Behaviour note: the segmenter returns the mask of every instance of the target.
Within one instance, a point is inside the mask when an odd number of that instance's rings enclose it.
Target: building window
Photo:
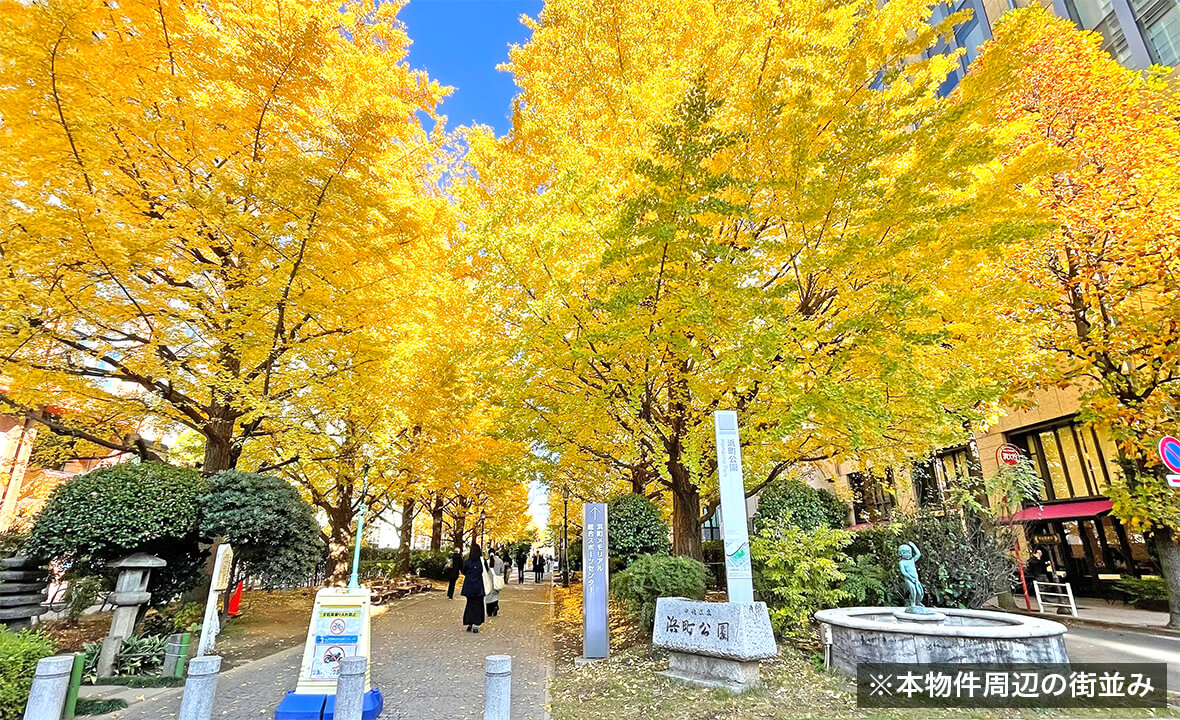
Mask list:
[[[1009,435],[1010,441],[1025,451],[1044,482],[1045,500],[1064,500],[1100,496],[1109,484],[1114,456],[1112,443],[1093,428],[1069,419],[1045,426]]]
[[[982,479],[982,471],[972,449],[965,445],[939,451],[928,460],[915,462],[912,467],[912,476],[915,496],[920,506],[927,508],[943,507],[948,499],[948,489],[953,485],[963,489],[980,485],[977,481]],[[981,500],[986,504],[986,493],[981,493]]]
[[[1175,65],[1180,63],[1180,5],[1174,0],[1131,0],[1131,8],[1142,31],[1153,63],[1167,65]]]
[[[883,480],[869,473],[850,473],[848,480],[853,500],[854,520],[856,524],[875,522],[887,519],[897,504],[893,492],[885,486],[892,480],[892,469],[886,471],[887,479]]]
[[[953,0],[932,9],[931,23],[938,24],[953,14],[963,11],[970,11],[970,18],[955,26],[952,38],[948,41],[942,41],[927,53],[927,57],[949,53],[959,48],[965,49],[959,60],[959,68],[951,72],[939,89],[939,95],[946,98],[959,83],[970,65],[978,54],[979,48],[991,35],[986,15],[982,3],[977,0]]]
[[[1125,35],[1116,17],[1111,0],[1065,0],[1067,8],[1073,22],[1083,29],[1097,32],[1104,38],[1103,48],[1108,52],[1122,65],[1129,66],[1132,59]]]
[[[722,535],[720,521],[720,506],[714,512],[702,525],[702,541],[717,541],[722,539]]]

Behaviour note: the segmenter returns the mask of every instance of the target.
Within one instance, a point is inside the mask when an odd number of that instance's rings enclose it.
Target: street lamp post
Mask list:
[[[569,494],[568,485],[563,485],[563,531],[562,554],[563,566],[562,581],[564,589],[569,587],[569,569],[568,546],[568,496]]]

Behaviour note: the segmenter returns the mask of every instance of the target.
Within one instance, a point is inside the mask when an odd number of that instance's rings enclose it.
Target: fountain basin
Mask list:
[[[852,607],[818,611],[814,617],[825,626],[825,642],[830,638],[829,666],[846,675],[855,676],[857,663],[1067,663],[1068,659],[1064,643],[1065,625],[1046,619],[992,611],[938,608],[945,619],[938,622],[908,622],[897,617],[904,614],[904,607]]]

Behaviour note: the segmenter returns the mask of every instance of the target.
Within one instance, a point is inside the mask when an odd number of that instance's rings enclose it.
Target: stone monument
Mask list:
[[[752,570],[737,415],[734,411],[716,411],[714,415],[722,527],[725,547],[728,603],[711,603],[679,598],[658,598],[652,644],[669,650],[669,676],[689,682],[741,692],[760,686],[759,661],[776,656],[777,650],[766,604],[753,599]]]
[[[778,653],[767,609],[763,602],[741,603],[712,603],[680,598],[658,598],[653,633],[653,645],[669,650],[669,668],[667,676],[697,684],[742,692],[760,686],[759,661],[773,657]]]
[[[103,640],[98,659],[97,673],[99,677],[109,677],[113,674],[115,662],[124,639],[133,634],[141,606],[145,605],[151,598],[147,588],[152,569],[164,567],[167,563],[158,557],[144,553],[137,553],[112,563],[109,567],[119,570],[115,591],[109,594],[107,600],[115,606],[110,630],[107,638]]]

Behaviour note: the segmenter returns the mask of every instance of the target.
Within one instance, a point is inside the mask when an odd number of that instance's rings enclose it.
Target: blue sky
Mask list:
[[[442,103],[441,112],[448,116],[448,128],[477,123],[491,125],[499,136],[508,131],[511,102],[518,90],[509,73],[496,71],[496,66],[507,59],[509,44],[526,42],[531,32],[517,20],[523,13],[536,18],[542,6],[541,0],[412,0],[398,15],[406,25],[412,42],[409,59],[412,68],[425,70],[436,80],[453,88],[453,94]]]

